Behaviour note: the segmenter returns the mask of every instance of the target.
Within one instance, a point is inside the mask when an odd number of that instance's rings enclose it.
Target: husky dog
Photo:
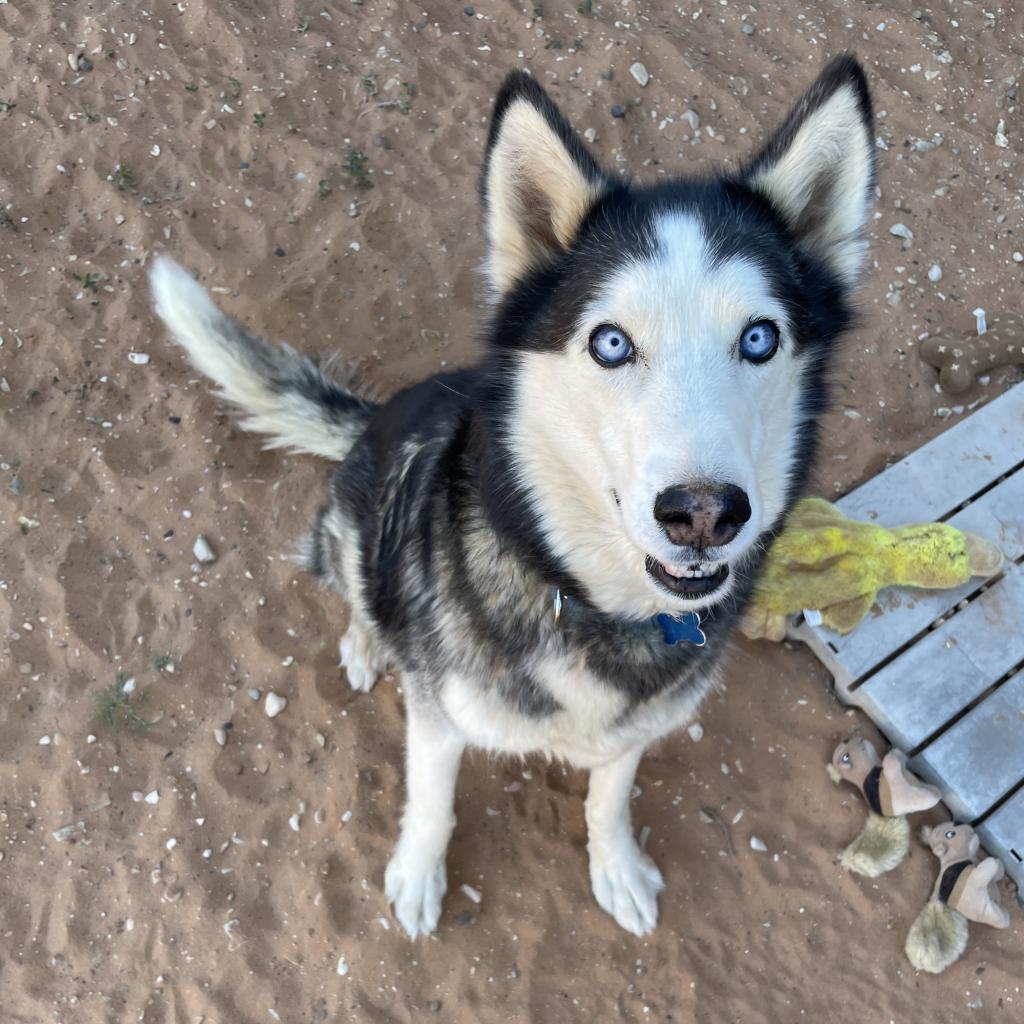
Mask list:
[[[591,883],[597,902],[626,930],[641,935],[655,926],[662,875],[634,838],[628,805],[638,763],[650,744],[688,723],[710,689],[765,552],[806,480],[824,400],[823,380],[838,338],[851,322],[850,295],[861,267],[874,172],[873,116],[864,73],[851,55],[832,60],[760,152],[738,173],[640,185],[604,173],[539,84],[525,73],[511,73],[497,95],[481,181],[490,305],[486,349],[477,366],[417,383],[380,406],[357,397],[291,348],[264,342],[220,312],[190,275],[164,258],[151,271],[156,310],[193,362],[248,416],[243,426],[270,436],[269,444],[315,453],[338,463],[304,550],[309,571],[342,593],[352,612],[339,652],[352,687],[368,692],[389,661],[402,671],[407,709],[407,797],[399,839],[385,873],[385,892],[410,937],[434,931],[441,911],[458,768],[464,748],[562,758],[591,772],[585,808]]]

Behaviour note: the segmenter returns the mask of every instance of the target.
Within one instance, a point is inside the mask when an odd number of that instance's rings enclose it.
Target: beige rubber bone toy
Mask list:
[[[977,376],[1001,366],[1024,365],[1024,318],[1012,315],[1002,315],[991,318],[984,334],[969,333],[956,340],[945,337],[928,338],[920,347],[920,355],[925,362],[939,370],[939,382],[944,392],[958,394],[967,390]]]
[[[911,927],[905,946],[906,954],[915,969],[938,974],[961,956],[967,946],[968,920],[1002,929],[1009,926],[1009,916],[992,885],[1004,876],[1003,863],[990,856],[976,864],[981,842],[970,825],[947,823],[921,830],[921,837],[940,861],[940,872],[928,902]]]
[[[923,782],[907,769],[905,754],[893,748],[880,760],[874,746],[866,739],[855,736],[839,744],[827,769],[833,782],[849,782],[860,790],[869,808],[868,818],[860,833],[843,851],[839,862],[849,871],[869,877],[876,877],[897,867],[909,852],[910,832],[907,815],[934,807],[942,797],[939,790]]]

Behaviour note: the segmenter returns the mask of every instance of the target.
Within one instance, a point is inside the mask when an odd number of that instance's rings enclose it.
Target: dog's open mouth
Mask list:
[[[680,565],[660,563],[648,555],[646,562],[646,570],[657,582],[677,596],[689,598],[703,597],[716,591],[727,579],[730,571],[728,564],[722,563],[716,568],[699,564]]]

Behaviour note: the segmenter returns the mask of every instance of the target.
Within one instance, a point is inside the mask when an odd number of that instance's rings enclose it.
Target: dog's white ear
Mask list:
[[[499,297],[530,270],[544,266],[570,245],[588,211],[607,186],[607,179],[543,88],[530,75],[515,71],[506,78],[496,100],[488,141],[481,187],[487,240],[486,270],[492,287]]]
[[[765,196],[797,237],[798,243],[826,261],[847,288],[856,283],[866,248],[863,233],[875,180],[875,149],[871,100],[865,74],[855,57],[846,53],[833,59],[789,114],[784,123],[747,168],[743,176],[747,185]]]

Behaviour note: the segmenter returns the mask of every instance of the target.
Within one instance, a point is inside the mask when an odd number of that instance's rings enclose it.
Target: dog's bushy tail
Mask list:
[[[158,257],[149,276],[157,313],[197,368],[220,386],[222,396],[246,412],[243,429],[268,435],[267,448],[287,447],[341,461],[353,446],[374,407],[331,380],[314,363],[286,345],[274,345],[254,335],[217,308],[208,294],[184,269],[167,257]]]

